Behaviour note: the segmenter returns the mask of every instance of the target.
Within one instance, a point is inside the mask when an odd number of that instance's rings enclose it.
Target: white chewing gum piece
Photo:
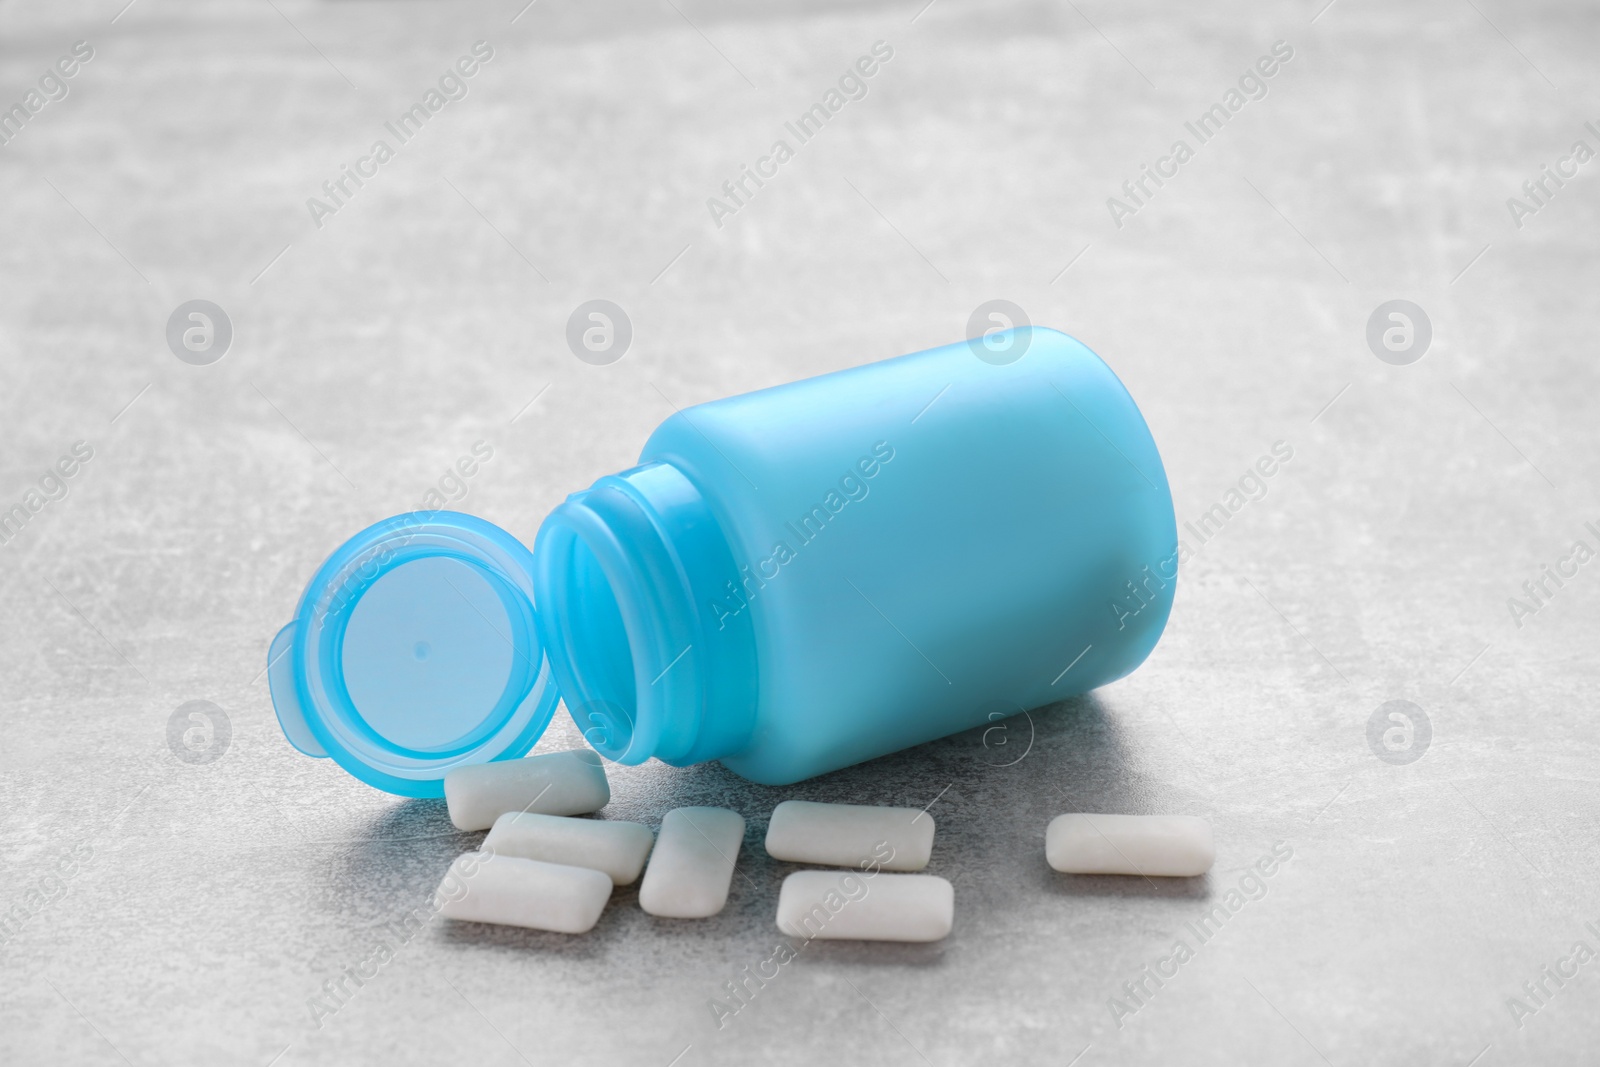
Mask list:
[[[935,830],[933,817],[919,809],[792,801],[781,802],[773,811],[765,841],[766,851],[776,859],[793,862],[854,867],[874,862],[888,871],[918,871],[926,867],[930,858]]]
[[[1079,874],[1107,874],[1182,877],[1198,876],[1210,869],[1216,857],[1211,824],[1200,817],[1176,815],[1138,816],[1133,815],[1070,813],[1052,819],[1046,830],[1046,858],[1049,866],[1060,872]]]
[[[585,933],[595,925],[612,892],[612,880],[601,871],[508,856],[470,853],[457,858],[437,892],[443,901],[441,913],[452,919],[517,926],[571,934]]]
[[[719,913],[726,903],[736,860],[744,834],[744,819],[738,813],[723,808],[693,807],[672,810],[665,816],[638,893],[641,909],[652,915],[669,918],[705,918]]]
[[[786,935],[805,939],[928,942],[944,939],[951,931],[953,920],[953,885],[940,876],[880,873],[872,876],[838,871],[799,871],[788,876],[781,885],[777,913],[777,927]]]
[[[444,790],[451,822],[460,830],[487,830],[502,813],[525,811],[553,815],[575,815],[595,812],[610,800],[609,786],[598,754],[590,750],[574,750],[458,767],[445,774]]]
[[[638,823],[575,818],[535,813],[507,812],[496,819],[481,847],[483,852],[593,869],[605,873],[615,885],[629,885],[639,877],[654,840],[649,828]]]

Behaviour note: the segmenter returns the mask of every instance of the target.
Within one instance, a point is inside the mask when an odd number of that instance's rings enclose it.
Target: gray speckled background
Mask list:
[[[17,100],[79,39],[95,56],[0,152],[0,510],[24,502],[46,467],[83,440],[94,457],[0,552],[0,1059],[8,1063],[788,1063],[1583,1064],[1594,1060],[1600,967],[1572,946],[1599,948],[1596,656],[1600,563],[1589,562],[1522,620],[1507,602],[1580,539],[1598,548],[1595,247],[1600,162],[1589,162],[1518,228],[1505,201],[1581,139],[1600,149],[1594,6],[1556,2],[1068,3],[809,5],[672,0],[592,11],[570,3],[420,4],[103,1],[0,6],[0,105]],[[728,909],[708,922],[655,921],[623,889],[589,937],[431,922],[320,1026],[309,1005],[326,981],[368,959],[477,835],[453,833],[440,802],[399,802],[288,748],[261,680],[266,647],[316,564],[355,529],[414,505],[478,439],[495,448],[461,504],[527,538],[562,495],[630,462],[650,428],[680,406],[961,338],[974,307],[999,296],[1104,354],[1141,404],[1164,454],[1181,522],[1198,520],[1278,440],[1294,457],[1185,564],[1169,632],[1142,670],[1090,698],[948,740],[784,790],[749,786],[716,767],[618,769],[608,816],[649,821],[686,802],[737,807],[749,823]],[[759,847],[768,811],[785,796],[931,806],[939,828],[931,870],[956,884],[955,932],[930,946],[813,944],[720,1031],[707,1004],[730,977],[772,953],[780,865]],[[1043,862],[1044,822],[1067,809],[1205,814],[1215,822],[1220,858],[1208,878],[1163,883],[1054,875]],[[494,60],[320,230],[304,204],[478,38],[493,42]],[[717,229],[704,202],[880,38],[895,57],[752,201]],[[1105,202],[1281,38],[1294,59],[1120,229]],[[567,315],[594,296],[623,305],[636,335],[623,360],[589,367],[565,349]],[[221,362],[190,367],[167,351],[167,316],[197,296],[222,305],[236,334]],[[1367,316],[1395,297],[1425,308],[1434,338],[1421,362],[1391,367],[1367,349]],[[1433,731],[1423,758],[1394,766],[1368,747],[1368,718],[1387,700],[1414,701]],[[185,763],[167,740],[174,710],[199,699],[220,707],[232,734],[218,759]],[[1190,928],[1279,843],[1294,854],[1202,945]],[[1182,937],[1194,953],[1142,1004],[1121,990]],[[1521,989],[1548,965],[1578,972],[1536,1000]],[[543,747],[576,742],[564,716]]]

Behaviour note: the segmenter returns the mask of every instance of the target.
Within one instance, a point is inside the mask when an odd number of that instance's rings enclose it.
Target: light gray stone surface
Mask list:
[[[0,1059],[7,1063],[798,1063],[1592,1064],[1600,960],[1537,1003],[1521,989],[1583,942],[1598,950],[1596,652],[1600,563],[1588,562],[1518,627],[1507,602],[1597,526],[1596,161],[1516,227],[1505,201],[1581,139],[1599,149],[1593,5],[1472,3],[1065,4],[801,5],[680,0],[596,11],[577,4],[176,3],[0,5],[0,102],[9,105],[80,39],[95,55],[0,153],[0,507],[9,507],[80,439],[94,457],[0,552],[0,904],[15,921],[0,946]],[[1161,444],[1181,521],[1196,521],[1280,440],[1294,457],[1184,565],[1169,633],[1141,671],[1089,698],[792,787],[756,788],[715,767],[615,769],[608,816],[651,823],[677,805],[729,805],[749,820],[728,909],[707,922],[655,920],[622,888],[589,937],[431,922],[319,1026],[310,1001],[346,969],[364,964],[480,835],[453,832],[441,802],[397,801],[289,749],[261,681],[267,645],[317,563],[355,529],[414,505],[477,440],[495,448],[461,505],[527,538],[562,495],[630,462],[650,428],[678,406],[948,342],[994,297],[1086,340],[1123,376]],[[773,952],[780,865],[760,848],[768,812],[785,797],[926,806],[940,827],[929,871],[955,884],[955,931],[933,946],[813,944],[718,1030],[709,1001]],[[1069,810],[1199,813],[1215,822],[1219,859],[1209,878],[1163,883],[1054,875],[1043,859],[1046,820]],[[494,59],[319,230],[305,204],[479,38]],[[881,38],[895,57],[720,229],[705,203]],[[1167,147],[1280,38],[1294,58],[1119,229],[1105,201]],[[619,363],[590,367],[566,351],[567,315],[592,297],[625,307],[635,339]],[[167,350],[167,317],[195,297],[224,307],[235,337],[220,363],[191,367]],[[1367,349],[1368,314],[1399,297],[1426,309],[1434,339],[1420,363],[1391,367]],[[1431,748],[1407,766],[1375,757],[1366,724],[1390,700],[1414,701],[1431,722]],[[169,720],[189,700],[219,706],[232,733],[219,759],[189,764],[169,744]],[[1191,930],[1279,841],[1293,856],[1203,944]],[[1122,990],[1181,937],[1194,952],[1141,1006]],[[541,749],[577,742],[564,715]]]

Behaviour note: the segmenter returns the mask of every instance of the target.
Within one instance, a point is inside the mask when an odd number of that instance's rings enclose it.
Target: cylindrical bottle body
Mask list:
[[[700,605],[712,631],[736,621],[754,632],[755,706],[748,744],[722,761],[742,776],[770,785],[797,781],[1081,693],[1129,673],[1150,653],[1166,621],[1175,588],[1177,538],[1170,494],[1156,446],[1137,408],[1109,367],[1080,343],[1055,331],[1031,328],[1022,358],[1003,365],[987,362],[966,342],[693,407],[669,418],[647,441],[640,462],[671,464],[696,486],[721,529],[736,568],[721,593]]]

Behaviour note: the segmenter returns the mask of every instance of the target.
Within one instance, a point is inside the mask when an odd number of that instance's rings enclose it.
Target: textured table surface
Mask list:
[[[0,152],[0,509],[23,507],[0,552],[0,1059],[8,1063],[789,1063],[1592,1064],[1600,1005],[1596,622],[1600,622],[1595,240],[1600,148],[1593,5],[1503,2],[1230,4],[800,5],[669,0],[592,12],[563,0],[474,4],[96,2],[0,6],[0,103],[28,113]],[[656,921],[623,889],[588,937],[409,920],[475,835],[453,832],[441,803],[382,796],[284,743],[262,677],[267,644],[323,556],[362,525],[415,506],[479,440],[494,449],[457,504],[528,538],[562,495],[629,464],[650,428],[679,406],[953,341],[993,298],[1084,339],[1125,379],[1162,447],[1181,525],[1213,517],[1183,569],[1169,631],[1143,669],[1090,697],[786,789],[752,787],[717,767],[615,769],[608,816],[656,823],[670,806],[726,804],[749,819],[728,909],[708,922]],[[789,797],[929,807],[939,827],[931,868],[956,886],[955,931],[933,945],[812,944],[719,1028],[710,1003],[774,949],[779,864],[760,848],[768,812]],[[1060,810],[1195,813],[1214,821],[1220,854],[1208,878],[1167,882],[1054,875],[1043,863],[1044,823]],[[880,40],[894,53],[752,196],[708,207]],[[568,315],[596,297],[625,309],[634,337],[620,361],[592,366],[567,349]],[[191,366],[168,345],[167,319],[193,298],[221,306],[233,330],[223,359]],[[385,131],[481,39],[494,53],[405,143]],[[1396,298],[1420,305],[1432,329],[1425,352],[1369,345],[1368,317]],[[348,164],[370,175],[315,218],[307,203]],[[1293,55],[1228,97],[1277,40]],[[1203,142],[1185,126],[1221,102],[1228,121]],[[1293,454],[1269,480],[1247,476],[1276,443]],[[318,1000],[350,968],[370,976],[336,1001]],[[577,742],[564,714],[540,750]]]

